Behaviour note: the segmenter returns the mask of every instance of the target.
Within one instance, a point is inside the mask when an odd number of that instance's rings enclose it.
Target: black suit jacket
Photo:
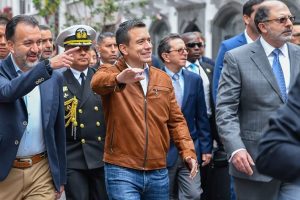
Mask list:
[[[287,103],[278,110],[276,114],[271,118],[270,122],[270,126],[260,141],[258,151],[258,157],[256,161],[256,167],[260,172],[278,179],[284,181],[292,182],[300,178],[300,75],[298,75],[297,81],[290,91]]]
[[[221,142],[218,135],[216,123],[215,116],[215,108],[213,100],[213,80],[214,66],[208,63],[204,62],[203,62],[199,60],[199,62],[201,66],[205,72],[208,77],[210,84],[209,88],[210,92],[210,105],[212,113],[211,117],[209,118],[210,124],[210,126],[212,137],[217,142],[219,147],[222,146]]]
[[[74,97],[75,95],[78,100],[77,113],[77,124],[76,128],[72,127],[72,123],[66,127],[67,153],[67,167],[74,169],[92,169],[101,167],[104,165],[103,161],[103,155],[105,139],[105,132],[106,128],[104,120],[101,97],[92,91],[90,87],[90,81],[94,73],[93,69],[89,67],[86,79],[83,94],[81,94],[80,85],[69,68],[63,72],[64,82],[63,90],[65,102]],[[67,104],[65,105],[66,115],[68,112]]]
[[[201,62],[209,64],[213,66],[215,66],[215,61],[210,58],[203,56],[202,55]]]

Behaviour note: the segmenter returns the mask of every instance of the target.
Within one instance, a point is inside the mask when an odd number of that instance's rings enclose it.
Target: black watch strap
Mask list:
[[[44,60],[44,64],[46,68],[46,69],[51,76],[53,71],[53,70],[51,66],[50,65],[50,61],[47,59]]]

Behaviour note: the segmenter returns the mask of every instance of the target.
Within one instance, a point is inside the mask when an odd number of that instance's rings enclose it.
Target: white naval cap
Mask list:
[[[96,36],[96,32],[92,27],[85,25],[74,25],[72,26],[67,28],[61,31],[56,40],[56,44],[62,47],[66,46],[64,45],[77,46],[88,46],[92,45],[92,41],[94,40]]]

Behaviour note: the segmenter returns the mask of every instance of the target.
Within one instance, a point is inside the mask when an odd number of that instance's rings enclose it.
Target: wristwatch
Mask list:
[[[51,76],[53,71],[53,70],[50,64],[50,63],[49,59],[45,59],[44,62],[44,66],[45,64],[46,69]]]

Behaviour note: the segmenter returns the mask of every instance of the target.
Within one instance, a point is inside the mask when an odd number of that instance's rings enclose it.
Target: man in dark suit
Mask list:
[[[264,0],[248,0],[243,6],[243,20],[246,26],[245,31],[233,37],[222,42],[219,49],[218,55],[217,55],[215,67],[213,75],[213,99],[216,103],[216,99],[219,81],[221,74],[223,66],[223,62],[225,53],[230,50],[243,45],[248,44],[256,40],[259,36],[259,34],[255,26],[254,22],[254,18],[255,12],[259,5]]]
[[[293,85],[300,70],[299,53],[299,47],[288,42],[291,38],[294,18],[286,5],[280,1],[266,1],[261,3],[255,14],[255,23],[261,35],[261,37],[253,43],[242,46],[227,52],[224,59],[224,66],[220,81],[218,95],[216,110],[216,117],[219,133],[225,148],[228,154],[230,165],[230,173],[234,178],[234,183],[236,192],[238,199],[251,199],[255,200],[262,199],[277,199],[283,185],[277,180],[261,174],[257,172],[254,161],[257,157],[258,143],[263,133],[268,124],[268,119],[280,106],[286,102],[289,87]]]
[[[201,156],[207,154],[211,154],[212,146],[212,142],[210,133],[208,117],[207,116],[202,81],[200,77],[193,73],[182,69],[185,65],[187,57],[187,50],[183,41],[179,35],[175,34],[171,34],[162,39],[158,47],[158,52],[160,57],[164,62],[165,66],[164,69],[171,79],[173,84],[176,98],[187,123],[192,138],[194,143],[198,159],[201,160]],[[189,177],[189,171],[180,157],[177,149],[172,141],[168,152],[167,163],[169,173],[170,185],[170,199],[182,199],[199,199],[202,192],[200,178],[199,174],[191,181]]]
[[[63,86],[65,105],[66,124],[67,156],[67,176],[66,195],[67,199],[80,200],[86,199],[95,200],[108,200],[105,187],[103,154],[105,135],[105,125],[102,104],[100,96],[94,93],[90,87],[90,81],[95,71],[93,68],[89,68],[89,64],[90,56],[89,51],[96,34],[94,29],[85,25],[75,25],[63,30],[58,36],[56,42],[59,46],[63,47],[67,50],[75,46],[80,46],[79,50],[73,53],[74,61],[70,68],[63,72],[64,81]]]
[[[288,183],[293,183],[297,189],[293,194],[289,193],[284,199],[288,200],[293,199],[300,199],[300,161],[300,123],[299,125],[300,117],[300,76],[298,76],[296,83],[289,92],[288,100],[286,104],[279,109],[276,114],[271,119],[269,123],[270,125],[268,129],[261,139],[258,148],[258,156],[256,160],[256,165],[258,170],[263,173]]]
[[[203,86],[204,90],[206,106],[207,110],[207,114],[210,121],[210,127],[212,134],[213,137],[217,142],[220,147],[222,145],[220,141],[219,140],[216,128],[215,120],[214,115],[214,105],[212,99],[212,78],[214,67],[213,65],[206,63],[201,61],[202,56],[201,53],[201,48],[203,47],[204,43],[204,42],[201,38],[197,32],[189,32],[182,34],[182,39],[183,39],[188,50],[187,61],[185,67],[187,70],[195,73],[200,76],[203,82]]]
[[[222,144],[219,139],[216,126],[215,119],[215,109],[214,104],[212,98],[212,78],[214,67],[213,65],[201,61],[202,53],[201,53],[204,41],[201,39],[200,35],[196,32],[189,32],[182,34],[182,39],[183,39],[188,50],[187,61],[185,67],[187,70],[195,73],[201,77],[203,85],[204,90],[205,100],[207,110],[207,114],[209,121],[212,138],[217,142],[218,148],[223,149]],[[210,175],[211,173],[208,165],[207,165],[210,161],[212,155],[208,155],[208,158],[202,158],[204,162],[204,166],[201,170],[201,178],[202,186],[204,191],[203,192],[202,197],[209,200],[209,192],[212,188],[213,179]],[[223,188],[226,188],[227,185],[229,191],[229,184],[223,183]]]
[[[63,81],[61,75],[52,69],[68,66],[72,63],[72,57],[68,55],[75,49],[73,49],[55,57],[51,60],[45,60],[39,63],[39,59],[41,54],[41,35],[38,23],[33,16],[19,15],[14,17],[8,22],[5,35],[7,40],[9,50],[11,54],[0,64],[0,118],[6,122],[0,123],[0,199],[25,199],[29,198],[36,199],[53,199],[58,198],[63,190],[63,186],[66,182],[65,130],[64,127],[64,114],[62,85]]]
[[[206,57],[205,54],[206,40],[202,33],[198,31],[193,32],[196,34],[199,39],[200,44],[201,42],[200,51],[200,59],[199,57],[200,62],[207,63],[213,66],[215,66],[215,61],[210,58]]]

